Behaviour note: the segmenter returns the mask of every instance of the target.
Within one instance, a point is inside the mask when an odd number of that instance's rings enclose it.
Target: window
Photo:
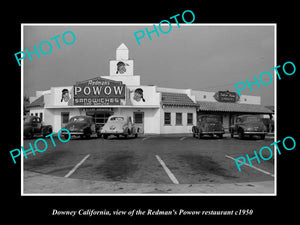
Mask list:
[[[35,113],[35,116],[38,116],[38,113]]]
[[[164,115],[164,125],[171,125],[171,113],[169,112],[165,112]]]
[[[193,125],[193,113],[187,113],[187,124],[189,125]]]
[[[43,114],[44,113],[40,112],[40,116],[39,116],[41,120],[42,122],[43,120]]]
[[[143,124],[144,113],[142,112],[134,112],[133,119],[134,117],[134,123],[137,124]]]
[[[68,123],[69,121],[69,112],[61,112],[62,122],[64,124]]]
[[[110,121],[124,121],[124,117],[112,117],[111,116]]]
[[[176,125],[182,125],[182,113],[176,113]]]
[[[86,117],[76,116],[77,117],[72,117],[70,120],[70,122],[79,123],[84,122],[88,122],[88,119]]]

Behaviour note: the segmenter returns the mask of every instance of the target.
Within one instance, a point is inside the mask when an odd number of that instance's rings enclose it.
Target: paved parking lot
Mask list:
[[[249,187],[257,182],[267,182],[272,183],[274,180],[274,160],[263,161],[259,164],[253,161],[254,166],[258,169],[246,166],[242,166],[242,171],[239,172],[233,159],[248,154],[253,157],[253,151],[274,142],[271,138],[266,138],[265,140],[255,139],[240,140],[236,138],[225,137],[222,139],[212,138],[205,138],[200,140],[187,135],[183,136],[179,135],[165,136],[148,136],[124,139],[111,138],[107,140],[100,138],[81,139],[73,138],[69,142],[65,143],[56,142],[57,146],[53,148],[50,139],[48,149],[42,153],[37,152],[35,156],[30,155],[24,161],[24,171],[45,175],[58,178],[106,182],[114,185],[118,183],[127,184],[140,184],[154,186],[161,185],[173,187],[177,185],[210,185],[215,186],[224,184],[226,188],[231,188],[226,186],[228,184],[236,184],[249,183]],[[26,189],[26,187],[33,187],[35,181],[24,178],[25,188],[24,193],[32,191]],[[33,143],[35,139],[24,140],[24,144],[25,150],[29,142]],[[231,191],[226,189],[221,193],[226,193]],[[268,193],[273,193],[272,187]],[[60,188],[61,193],[65,193]],[[101,193],[101,189],[96,191]],[[43,180],[47,180],[44,176]],[[183,194],[185,189],[182,189]]]

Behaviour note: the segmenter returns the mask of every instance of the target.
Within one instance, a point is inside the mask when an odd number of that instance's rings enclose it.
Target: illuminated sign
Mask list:
[[[74,93],[74,105],[121,105],[121,99],[125,100],[125,85],[120,81],[114,81],[98,77],[84,81],[78,82],[74,85],[73,89]]]

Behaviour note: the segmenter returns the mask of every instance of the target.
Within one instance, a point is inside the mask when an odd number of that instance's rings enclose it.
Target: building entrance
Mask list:
[[[138,127],[138,133],[144,133],[144,112],[134,112],[133,115],[133,120],[134,124]]]
[[[95,122],[97,124],[98,124],[102,127],[107,121],[109,116],[113,115],[113,111],[104,111],[90,110],[86,110],[86,114],[87,116],[91,116]]]

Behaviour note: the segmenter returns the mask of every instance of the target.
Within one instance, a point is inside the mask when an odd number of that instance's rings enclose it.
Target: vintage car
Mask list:
[[[261,137],[261,139],[264,139],[266,134],[267,134],[267,129],[262,120],[258,115],[240,115],[235,118],[234,123],[234,124],[230,126],[230,131],[232,139],[236,133],[240,139],[243,139],[245,135],[247,135],[251,138],[253,135],[257,135]]]
[[[199,139],[203,137],[203,135],[208,135],[212,138],[215,134],[216,135],[220,138],[223,138],[224,130],[221,119],[221,116],[208,114],[210,115],[200,115],[198,118],[197,125],[192,127],[193,135],[193,137],[197,137],[197,135]]]
[[[86,137],[84,138],[89,138],[93,135],[96,135],[97,137],[101,137],[100,129],[101,129],[99,125],[95,123],[92,117],[88,116],[75,116],[71,118],[70,119],[69,121],[64,128],[68,129],[72,137],[73,136],[78,136],[81,138]],[[69,137],[67,132],[66,131],[62,131],[61,134],[65,136],[66,140]]]
[[[44,125],[40,118],[36,116],[27,116],[25,117],[24,118],[24,128],[23,133],[24,131],[24,137],[28,138],[32,138],[35,135],[40,135],[45,136],[51,134],[53,129],[51,125]]]
[[[127,116],[119,115],[114,115],[110,116],[105,124],[102,128],[101,130],[101,134],[102,134],[104,139],[107,139],[109,135],[113,135],[117,137],[118,137],[121,135],[126,138],[131,135],[135,137],[139,136],[138,135],[138,129],[132,122],[131,117]]]

